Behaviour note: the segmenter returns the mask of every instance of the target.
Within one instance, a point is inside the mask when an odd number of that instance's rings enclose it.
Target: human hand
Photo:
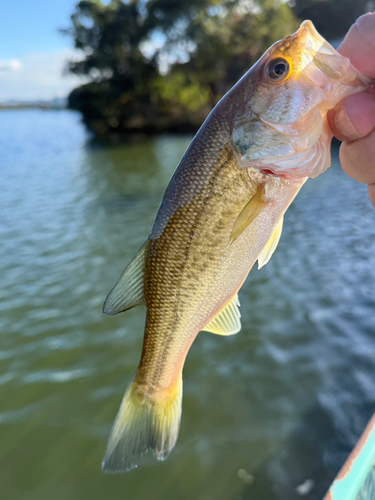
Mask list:
[[[343,141],[340,148],[340,161],[345,172],[354,179],[360,182],[368,184],[368,192],[371,202],[375,208],[375,87],[370,92],[353,95],[344,99],[332,110],[328,114],[329,124],[336,138]],[[337,51],[344,56],[348,57],[356,68],[369,78],[375,78],[375,13],[369,13],[360,17],[350,29]]]

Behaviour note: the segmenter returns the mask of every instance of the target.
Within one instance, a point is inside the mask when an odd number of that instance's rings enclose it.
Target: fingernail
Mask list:
[[[342,107],[336,114],[335,119],[335,123],[337,127],[342,133],[344,135],[350,138],[355,139],[361,137],[361,133],[356,129],[351,121],[348,116],[345,107]]]

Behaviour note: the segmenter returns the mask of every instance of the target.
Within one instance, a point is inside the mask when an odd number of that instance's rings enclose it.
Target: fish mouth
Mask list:
[[[322,51],[328,54],[335,53],[335,49],[321,36],[315,28],[313,24],[310,20],[304,20],[301,24],[298,30],[291,36],[296,38],[298,42],[304,49],[314,53]]]
[[[293,47],[291,47],[291,51],[296,59],[299,60],[296,70],[301,71],[313,60],[314,62],[319,61],[325,56],[337,58],[343,58],[318,32],[310,20],[306,20],[301,23],[299,28],[291,37],[294,42]],[[339,75],[337,70],[335,68],[322,65],[322,72],[328,71],[327,76],[337,79]]]
[[[304,20],[297,31],[283,40],[276,43],[277,47],[276,50],[278,54],[277,55],[282,57],[284,54],[288,54],[293,61],[293,66],[294,72],[298,74],[302,72],[306,67],[315,57],[328,56],[335,56],[339,55],[335,49],[319,34],[310,20]]]
[[[335,95],[336,101],[351,93],[355,93],[368,88],[374,82],[363,75],[352,66],[350,60],[337,52],[334,47],[325,40],[318,32],[310,20],[302,21],[299,29],[291,36],[294,37],[296,46],[296,58],[298,62],[297,72],[304,72],[305,76],[315,84],[326,89],[330,85],[340,82],[344,86],[342,95]]]

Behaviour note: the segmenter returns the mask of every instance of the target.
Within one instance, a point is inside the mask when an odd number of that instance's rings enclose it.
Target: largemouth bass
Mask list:
[[[103,471],[120,472],[136,467],[145,451],[150,450],[161,460],[166,459],[176,442],[180,424],[182,391],[182,371],[187,352],[201,329],[220,335],[233,335],[241,329],[238,292],[255,262],[261,267],[269,261],[278,243],[282,231],[283,215],[308,177],[315,177],[330,167],[330,144],[332,135],[327,122],[327,111],[332,108],[345,96],[368,89],[373,84],[319,35],[310,21],[304,21],[296,33],[274,44],[221,100],[208,117],[184,154],[166,190],[150,236],[123,273],[105,301],[103,312],[113,315],[141,304],[146,305],[147,311],[142,357],[135,376],[126,392],[112,430],[103,462]]]

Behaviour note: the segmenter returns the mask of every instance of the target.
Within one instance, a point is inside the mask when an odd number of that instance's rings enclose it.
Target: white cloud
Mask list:
[[[12,59],[8,60],[0,60],[0,71],[17,71],[21,69],[22,67],[22,63],[17,59]]]
[[[13,59],[6,61],[0,61],[0,102],[4,102],[10,100],[16,100],[25,101],[42,99],[47,100],[57,97],[65,97],[75,87],[84,83],[87,79],[78,77],[74,75],[63,75],[63,71],[67,61],[70,59],[76,59],[80,57],[74,50],[65,50],[57,52],[50,52],[30,54],[18,59]]]

